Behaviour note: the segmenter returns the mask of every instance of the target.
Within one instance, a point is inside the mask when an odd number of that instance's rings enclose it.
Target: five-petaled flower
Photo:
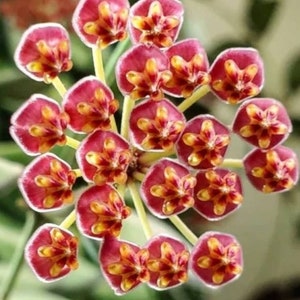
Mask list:
[[[27,155],[37,156],[25,169],[19,181],[20,190],[29,207],[39,212],[47,212],[74,204],[74,210],[59,224],[45,224],[38,228],[26,245],[25,254],[28,264],[40,280],[49,281],[60,279],[77,268],[78,237],[66,229],[76,222],[79,233],[100,242],[99,263],[105,278],[116,294],[124,294],[143,283],[157,290],[171,288],[187,282],[190,269],[207,286],[218,287],[237,278],[242,273],[243,263],[241,246],[233,236],[219,232],[206,232],[199,239],[181,220],[179,215],[191,207],[208,220],[218,220],[228,216],[239,208],[243,200],[242,181],[234,167],[243,168],[249,181],[260,191],[270,193],[289,190],[298,182],[299,166],[296,154],[290,149],[282,145],[292,130],[291,121],[283,105],[277,100],[269,98],[247,99],[258,95],[263,86],[264,72],[262,60],[257,50],[250,48],[230,48],[219,54],[210,67],[205,50],[197,39],[177,40],[183,19],[183,6],[179,0],[139,0],[130,8],[128,0],[80,0],[73,16],[74,31],[92,51],[96,76],[85,76],[67,90],[58,77],[61,72],[68,71],[72,67],[69,38],[65,29],[59,24],[49,23],[34,25],[25,32],[16,50],[15,60],[19,68],[33,79],[53,84],[63,98],[61,103],[41,94],[33,94],[12,116],[10,134]],[[234,104],[245,101],[238,107],[231,127],[211,114],[200,114],[187,121],[183,112],[210,91],[225,103]],[[101,50],[116,42],[123,40],[128,34],[133,45],[117,58],[115,72],[116,84],[124,98],[120,127],[115,117],[119,104],[114,92],[106,83]],[[129,218],[132,209],[136,210],[147,240],[144,246],[137,245],[120,237],[124,221]],[[183,241],[164,234],[154,237],[144,204],[150,213],[161,219],[168,218],[193,246],[191,250]],[[255,148],[234,164],[226,157],[233,133]],[[49,153],[56,145],[73,147],[76,160],[70,165],[54,154]],[[88,186],[80,194],[74,193],[78,177],[82,177]],[[69,130],[82,135],[78,141],[67,134]],[[173,104],[171,97],[183,98],[178,106]],[[129,193],[132,199],[133,208],[126,202]]]

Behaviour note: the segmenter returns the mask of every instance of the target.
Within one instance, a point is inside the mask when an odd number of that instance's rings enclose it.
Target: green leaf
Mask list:
[[[300,52],[298,55],[292,58],[288,65],[287,70],[287,84],[290,92],[293,92],[300,87]]]
[[[276,12],[279,7],[280,1],[278,0],[250,0],[249,5],[247,17],[247,24],[250,30],[251,30],[258,35],[262,35],[269,25]]]

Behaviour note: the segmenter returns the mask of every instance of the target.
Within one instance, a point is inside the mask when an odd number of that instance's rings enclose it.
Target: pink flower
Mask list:
[[[292,124],[287,112],[283,105],[279,101],[269,98],[256,98],[245,101],[238,109],[232,125],[233,131],[245,140],[257,147],[264,149],[269,149],[283,142],[292,130]]]
[[[262,88],[264,81],[264,73],[263,62],[256,49],[250,48],[230,48],[219,54],[211,66],[209,73],[211,77],[211,90],[220,99],[229,103],[234,104],[246,99],[258,95]]]
[[[120,240],[119,240],[109,235],[105,237],[100,249],[99,256],[100,266],[105,277],[105,278],[117,295],[121,295],[131,290],[140,284],[140,283],[149,281],[150,275],[147,267],[147,263],[149,256],[149,251],[145,248],[141,248],[135,244]]]
[[[124,201],[116,190],[111,186],[107,184],[100,186],[93,186],[84,191],[79,198],[76,205],[77,219],[77,225],[81,232],[91,238],[102,238],[107,235],[111,235],[117,237],[119,236],[122,226],[122,221],[130,215],[130,208],[125,205]]]
[[[80,80],[70,88],[64,97],[62,105],[63,108],[70,118],[69,125],[72,130],[79,133],[89,133],[96,129],[101,129],[106,130],[111,128],[111,124],[110,117],[118,110],[118,101],[114,97],[113,93],[108,86],[93,76],[89,76],[83,78]]]
[[[126,29],[129,9],[129,4],[128,0],[80,0],[75,10],[72,21],[73,27],[75,31],[85,45],[91,47],[99,45],[102,49],[111,44],[125,39],[127,35]]]
[[[55,210],[59,209],[65,205],[73,203],[74,198],[72,188],[76,179],[76,174],[74,173],[69,165],[53,154],[48,153],[37,157],[25,168],[22,175],[19,180],[19,187],[27,204],[35,211],[43,212]]]
[[[78,263],[77,259],[78,251],[78,239],[69,231],[61,228],[54,224],[44,224],[36,230],[28,242],[25,248],[25,257],[31,269],[40,280],[47,282],[52,282],[66,276],[69,272],[78,268]]]
[[[241,246],[233,236],[228,234],[217,232],[205,232],[199,239],[191,253],[191,260],[190,262],[191,268],[196,276],[206,285],[213,287],[219,287],[238,278],[242,271],[243,267],[243,259]]]
[[[21,71],[34,80],[49,82],[62,72],[66,72],[70,70],[72,66],[69,36],[67,32],[62,25],[54,23],[40,23],[42,24],[31,25],[24,33],[16,49],[14,58],[17,66]]]
[[[213,116],[209,115],[200,115],[188,121],[176,145],[176,148],[179,159],[188,165],[194,168],[200,169],[200,168],[204,169],[217,166],[221,164],[229,143],[230,141],[230,133],[228,128],[220,122]]]
[[[56,145],[65,145],[66,141],[66,136],[64,132],[69,121],[68,115],[66,113],[62,112],[60,107],[55,100],[52,99],[40,94],[34,94],[12,115],[11,122],[10,133],[15,141],[23,150],[27,155],[37,155],[48,151]]]
[[[199,170],[196,176],[197,183],[194,189],[195,200],[194,207],[202,216],[209,220],[218,220],[223,218],[234,211],[240,206],[243,199],[241,180],[237,174],[227,169],[215,168],[216,169]]]
[[[123,54],[119,59],[116,66],[116,78],[118,86],[123,95],[130,95],[132,100],[138,100],[142,98],[148,97],[159,100],[163,98],[162,88],[170,79],[172,75],[169,69],[169,61],[165,54],[156,46],[150,46],[150,47],[140,44],[139,44],[132,47]]]
[[[205,50],[201,45],[197,39],[186,39],[175,43],[165,51],[165,52],[170,61],[170,70],[172,73],[172,77],[170,81],[168,81],[164,87],[164,91],[169,94],[176,97],[189,97],[197,88],[210,82],[210,76],[208,73],[209,62]]]
[[[163,99],[160,101],[155,101],[151,99],[142,102],[133,109],[129,120],[131,139],[135,146],[145,150],[168,150],[172,149],[184,127],[185,121],[184,115],[167,99]]]
[[[183,7],[179,0],[142,0],[137,2],[131,7],[130,14],[129,30],[131,39],[133,43],[142,43],[150,45],[154,44],[159,47],[167,47],[171,46],[178,36],[183,20]]]
[[[147,262],[147,266],[150,273],[150,278],[148,284],[152,287],[159,290],[175,287],[188,281],[188,266],[189,258],[190,254],[185,245],[180,241],[171,237],[160,235],[155,237],[154,237],[147,243],[146,247],[149,252],[149,257]]]
[[[106,183],[113,183],[124,184],[127,180],[127,169],[131,161],[132,157],[128,142],[116,133],[109,131],[96,130],[85,138],[81,143],[76,153],[77,162],[83,174],[84,179],[88,181],[92,181],[97,185],[102,185]]]
[[[149,210],[159,218],[164,218],[184,211],[193,206],[194,202],[193,194],[194,190],[193,190],[197,180],[190,174],[188,169],[184,166],[175,161],[165,158],[167,159],[162,159],[151,167],[145,176],[141,186],[141,195]]]
[[[265,193],[280,192],[287,191],[297,184],[299,176],[299,163],[296,154],[289,148],[279,145],[274,148],[264,151],[260,149],[255,149],[253,150],[245,156],[243,161],[246,174],[249,180],[255,188]]]

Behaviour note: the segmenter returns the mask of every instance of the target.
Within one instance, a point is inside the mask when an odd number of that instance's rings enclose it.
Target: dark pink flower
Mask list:
[[[64,146],[66,142],[66,136],[64,132],[69,121],[68,115],[66,113],[62,112],[60,107],[55,100],[52,99],[40,94],[34,94],[12,115],[11,122],[10,133],[13,138],[26,154],[31,155],[35,155],[46,152],[56,145]]]
[[[142,44],[139,44],[132,47],[119,58],[116,67],[116,78],[119,89],[125,95],[130,95],[132,100],[136,100],[147,97],[147,96],[159,100],[163,98],[162,86],[164,86],[170,79],[172,75],[169,69],[169,61],[165,54],[156,46],[151,46],[149,47]]]
[[[213,287],[219,287],[238,278],[242,271],[243,267],[243,263],[242,250],[240,245],[233,235],[217,232],[206,232],[201,236],[191,252],[190,264],[193,271],[198,278],[206,285]]]
[[[72,188],[76,179],[76,175],[75,173],[68,164],[53,154],[49,153],[37,157],[28,165],[25,168],[22,175],[19,180],[19,187],[26,202],[33,210],[42,212],[55,210],[60,208],[65,205],[72,203],[74,199]]]
[[[186,164],[194,168],[208,168],[217,166],[221,164],[229,143],[230,141],[230,132],[228,128],[220,122],[213,116],[209,115],[199,115],[186,123],[186,126],[177,142],[176,147],[178,157]]]
[[[118,110],[118,101],[114,97],[113,93],[109,87],[95,77],[93,76],[88,76],[79,81],[70,88],[64,97],[62,105],[65,111],[70,117],[69,125],[73,131],[81,133],[89,133],[96,129],[100,129],[107,130],[111,128],[111,124],[110,117]]]
[[[209,73],[211,77],[211,89],[214,94],[222,100],[232,104],[235,104],[241,101],[259,94],[263,86],[264,80],[264,71],[263,62],[256,49],[250,48],[230,48],[219,54],[211,66]]]
[[[170,60],[170,70],[172,73],[172,79],[165,84],[164,89],[168,94],[177,97],[189,97],[197,88],[210,82],[210,76],[208,73],[209,64],[205,49],[201,45],[197,39],[186,39],[176,43],[167,49],[165,53]]]
[[[100,186],[92,186],[82,193],[76,204],[77,220],[77,225],[81,232],[91,238],[102,238],[108,234],[112,235],[116,237],[119,236],[122,226],[122,221],[130,215],[130,208],[125,205],[124,201],[116,190],[111,186],[107,184]]]
[[[118,240],[109,234],[104,239],[100,248],[99,256],[100,266],[105,278],[117,295],[121,295],[131,290],[140,284],[140,283],[149,281],[150,275],[147,267],[147,263],[149,256],[149,251],[145,248],[142,249],[136,245],[122,240]]]
[[[264,151],[260,149],[255,149],[253,150],[245,156],[243,161],[246,174],[249,180],[255,188],[265,193],[284,191],[291,189],[297,183],[299,175],[299,163],[296,154],[289,148],[280,145],[274,148]]]
[[[167,47],[171,46],[178,36],[182,23],[184,10],[180,1],[174,0],[142,0],[137,2],[131,7],[130,16],[129,28],[131,40],[135,43],[142,43],[150,45],[153,44],[159,47]]]
[[[194,189],[194,200],[195,198],[194,208],[204,217],[209,220],[218,220],[223,218],[238,208],[243,200],[241,180],[237,174],[227,169],[215,168],[217,169],[201,170],[196,174],[197,183]]]
[[[189,258],[190,254],[185,245],[180,241],[171,237],[160,235],[150,239],[146,246],[149,252],[149,257],[147,262],[147,266],[150,273],[150,279],[148,283],[151,287],[159,290],[174,287],[187,282],[188,278],[188,266]]]
[[[171,215],[180,213],[193,206],[194,202],[193,194],[193,190],[197,180],[191,175],[186,167],[170,159],[166,158],[160,160],[150,168],[142,182],[141,189],[141,195],[148,208],[152,213],[161,218],[167,217]]]
[[[84,179],[88,181],[92,181],[97,185],[102,185],[106,183],[113,183],[124,184],[127,180],[127,169],[131,161],[132,157],[128,142],[116,133],[109,131],[96,130],[85,138],[81,143],[76,153],[77,162],[83,174]]]
[[[128,0],[80,0],[75,10],[72,21],[73,27],[75,31],[86,46],[91,47],[99,45],[102,49],[111,44],[125,39],[127,35],[127,24],[129,9],[129,4]]]
[[[185,121],[184,115],[168,100],[164,99],[157,101],[151,100],[146,100],[135,107],[132,111],[129,122],[131,131],[130,130],[131,139],[134,145],[144,150],[168,150],[172,149],[180,134],[184,127]]]
[[[38,278],[42,281],[51,282],[60,279],[68,274],[69,272],[78,268],[78,263],[77,259],[78,251],[78,238],[74,236],[71,232],[54,224],[44,224],[36,230],[28,242],[25,248],[25,257],[30,267]]]
[[[34,80],[49,82],[62,72],[65,72],[70,70],[72,66],[70,44],[68,33],[62,25],[54,23],[40,23],[42,24],[31,25],[24,33],[16,49],[14,58],[17,66],[21,71]]]
[[[269,98],[256,98],[245,101],[238,109],[232,125],[233,131],[243,138],[243,139],[257,147],[264,149],[269,149],[284,141],[292,130],[292,125],[288,114],[284,106],[277,100]]]

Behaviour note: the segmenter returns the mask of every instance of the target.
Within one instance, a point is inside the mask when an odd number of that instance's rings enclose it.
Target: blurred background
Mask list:
[[[23,31],[31,24],[51,21],[60,22],[69,29],[72,40],[72,55],[74,66],[71,72],[60,77],[67,87],[80,78],[93,73],[91,51],[81,43],[72,31],[70,20],[77,1],[73,0],[0,0],[0,299],[22,300],[31,299],[55,300],[78,299],[94,300],[103,299],[107,300],[116,298],[101,276],[97,262],[98,244],[81,237],[80,262],[80,269],[67,278],[52,284],[40,283],[25,264],[19,259],[28,233],[40,223],[45,221],[60,222],[62,214],[51,214],[42,216],[29,212],[17,188],[16,181],[25,165],[32,159],[25,155],[11,139],[8,132],[10,116],[33,93],[42,93],[59,100],[59,95],[51,86],[28,79],[15,66],[13,59],[14,50]],[[183,219],[198,235],[207,230],[217,230],[234,234],[243,246],[245,269],[241,277],[236,281],[218,290],[210,290],[202,286],[191,276],[189,284],[163,292],[156,292],[143,285],[122,298],[141,300],[179,299],[192,300],[278,300],[300,299],[300,218],[299,185],[287,193],[272,195],[263,195],[255,190],[244,180],[245,197],[243,205],[237,212],[220,222],[209,223],[191,211],[184,213]],[[300,24],[300,0],[183,0],[185,11],[185,19],[180,38],[197,37],[207,50],[211,63],[219,52],[229,47],[248,46],[257,48],[263,58],[265,66],[265,85],[261,95],[279,100],[285,105],[293,121],[294,131],[285,144],[300,154]],[[235,111],[232,107],[224,105],[209,95],[189,114],[208,112],[213,114],[223,122],[230,124]],[[133,216],[126,222],[122,237],[140,244],[144,243],[143,233],[136,234],[137,219]],[[249,149],[234,138],[227,157],[242,158]],[[168,223],[158,221],[153,218],[152,223],[158,231],[168,232],[173,230]],[[54,150],[72,165],[74,160],[66,148]],[[113,75],[108,79],[118,98],[118,93]],[[11,289],[8,297],[3,292],[10,283]],[[111,48],[104,51],[105,61],[110,55]],[[113,64],[106,67],[108,73],[113,69]]]

